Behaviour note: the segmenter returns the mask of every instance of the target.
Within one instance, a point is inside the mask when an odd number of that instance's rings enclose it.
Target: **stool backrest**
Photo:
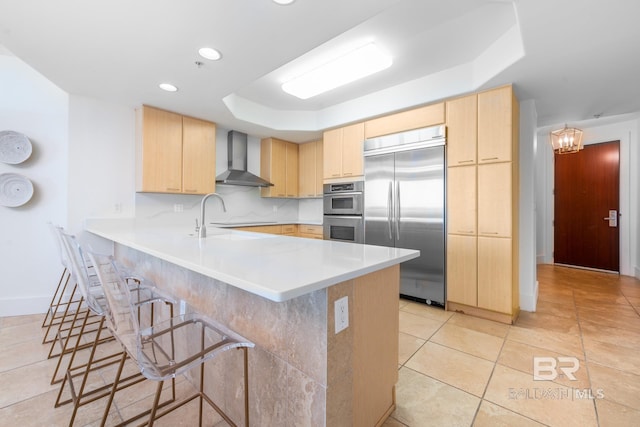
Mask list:
[[[105,308],[102,296],[102,292],[95,292],[97,281],[97,277],[89,272],[92,268],[85,259],[82,248],[75,237],[60,230],[60,236],[62,243],[63,250],[69,263],[69,269],[73,278],[78,286],[82,296],[89,307],[93,312],[99,315],[103,315]]]
[[[136,361],[138,356],[138,348],[140,344],[139,333],[139,327],[128,284],[116,267],[113,257],[94,253],[89,251],[88,256],[95,270],[104,294],[106,302],[105,306],[107,325],[114,335],[116,335],[131,357]]]

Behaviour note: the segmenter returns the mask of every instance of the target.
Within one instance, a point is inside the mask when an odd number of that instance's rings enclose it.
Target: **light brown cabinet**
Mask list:
[[[137,155],[138,159],[137,176],[137,191],[144,192],[203,194],[215,192],[215,124],[147,106],[143,106],[138,112]]]
[[[512,162],[506,162],[504,163],[485,164],[477,166],[478,172],[478,235],[490,237],[512,237]]]
[[[500,313],[512,313],[518,310],[518,290],[513,287],[513,269],[514,261],[512,243],[512,239],[504,238],[478,237],[478,307],[484,309]]]
[[[374,119],[365,122],[365,139],[426,127],[445,123],[445,108],[444,103],[438,103],[425,106],[410,110],[397,113]]]
[[[513,111],[518,108],[516,99],[511,86],[507,86],[484,92],[478,94],[478,163],[509,161],[515,160],[513,153],[514,129],[518,129],[518,124],[513,121]]]
[[[361,176],[363,175],[363,153],[364,131],[364,123],[359,123],[348,126],[327,131],[323,135],[323,171],[324,179],[330,179]]]
[[[477,238],[474,236],[470,236],[449,234],[447,240],[447,283],[456,285],[447,286],[447,301],[454,302],[470,306],[477,306],[478,300],[478,289],[477,272],[478,268],[477,249]]]
[[[464,166],[448,168],[447,173],[447,228],[449,234],[476,235],[476,220],[477,216],[476,189],[476,166]]]
[[[323,145],[322,141],[314,141],[299,145],[299,197],[304,198],[321,197],[323,192],[322,186],[323,184]]]
[[[318,239],[323,240],[323,226],[319,225],[300,224],[298,227],[298,237],[310,238],[314,239]]]
[[[465,97],[459,98],[446,102],[447,144],[447,164],[449,167],[453,166],[472,165],[477,163],[476,157],[477,145],[477,95],[473,94]]]
[[[477,142],[473,119],[469,119],[470,112],[474,111],[473,103],[474,95],[447,102],[448,149],[447,188],[447,216],[448,224],[447,247],[447,309],[466,313],[508,323],[513,322],[519,313],[519,287],[517,246],[518,202],[518,170],[517,165],[519,108],[511,87],[507,86],[477,94]],[[473,158],[474,150],[473,146],[477,146],[477,159]]]
[[[261,188],[261,197],[294,198],[298,197],[298,145],[293,143],[273,138],[266,138],[261,140],[261,177],[272,183],[273,186]]]

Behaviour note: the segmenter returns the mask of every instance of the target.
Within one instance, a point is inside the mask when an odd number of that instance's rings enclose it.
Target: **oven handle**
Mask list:
[[[389,181],[388,194],[387,206],[388,222],[388,227],[389,239],[393,239],[392,232],[392,214],[393,210],[392,205],[393,207],[392,200],[392,183],[393,182]]]

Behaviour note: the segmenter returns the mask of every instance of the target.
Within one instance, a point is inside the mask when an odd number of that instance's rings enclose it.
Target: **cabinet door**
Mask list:
[[[298,163],[299,162],[298,155],[298,144],[286,142],[285,145],[285,152],[286,159],[285,171],[286,175],[285,190],[286,197],[294,198],[298,197],[298,182],[299,178]]]
[[[299,147],[299,197],[312,197],[316,195],[316,171],[317,165],[316,142],[311,142],[309,143],[301,144]]]
[[[441,124],[445,122],[445,110],[444,103],[438,103],[382,117],[365,122],[365,134],[367,139],[389,134]]]
[[[216,147],[215,132],[215,125],[212,123],[188,117],[183,117],[183,162],[182,166],[183,180],[183,192],[193,194],[207,194],[215,191],[215,151]]]
[[[512,125],[514,102],[512,88],[509,86],[478,94],[478,163],[483,163],[512,160]]]
[[[360,176],[363,175],[363,154],[364,132],[364,124],[362,123],[351,125],[343,128],[342,155],[342,177]]]
[[[497,163],[480,165],[477,167],[478,185],[478,236],[512,237],[512,162],[506,163]]]
[[[447,238],[447,300],[453,302],[459,303],[471,306],[477,306],[478,299],[477,288],[477,238],[473,236],[450,235]]]
[[[286,142],[273,138],[266,138],[261,141],[261,177],[272,183],[273,186],[261,188],[261,197],[286,197]]]
[[[476,166],[464,166],[460,167],[452,167],[447,169],[447,224],[448,232],[453,234],[476,235]]]
[[[512,314],[512,239],[506,238],[478,237],[478,307],[503,313]]]
[[[140,191],[151,192],[182,192],[182,116],[177,114],[149,107],[144,105],[143,110],[142,161],[142,179]]]
[[[447,138],[447,162],[448,166],[454,166],[476,164],[477,130],[477,96],[476,94],[446,102]]]
[[[316,165],[315,169],[316,173],[315,180],[315,196],[322,197],[323,193],[323,181],[324,173],[323,169],[324,165],[323,156],[323,141],[316,141],[315,145],[316,161]]]
[[[324,132],[323,137],[323,175],[324,179],[338,178],[341,177],[342,171],[342,137],[343,131],[342,127],[337,129],[334,129]]]

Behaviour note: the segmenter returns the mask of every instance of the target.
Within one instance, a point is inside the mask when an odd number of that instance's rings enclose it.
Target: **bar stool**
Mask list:
[[[55,242],[63,269],[54,293],[44,317],[42,327],[46,328],[43,339],[43,344],[49,344],[53,342],[59,334],[61,330],[64,332],[64,326],[68,324],[76,309],[79,309],[79,298],[75,284],[70,282],[71,276],[69,262],[63,249],[60,237],[60,233],[64,229],[51,223],[48,223],[51,232]],[[52,354],[54,348],[52,344],[49,354],[49,358],[53,357]],[[69,295],[68,292],[69,288],[71,288]],[[50,336],[53,330],[53,337]]]
[[[105,326],[105,307],[106,303],[103,291],[92,266],[87,263],[81,246],[74,236],[60,231],[63,251],[69,263],[69,271],[80,292],[82,301],[87,305],[88,309],[81,321],[75,344],[71,349],[70,357],[55,404],[55,408],[73,401],[74,406],[69,425],[72,426],[79,407],[109,395],[111,391],[112,383],[89,391],[85,391],[89,374],[119,362],[122,354],[122,350],[99,358],[95,358],[97,347],[114,339]],[[159,292],[136,279],[127,279],[127,284],[134,298],[134,304],[138,312],[138,318],[142,319],[142,307],[149,307],[151,311],[149,317],[151,323],[155,315],[153,311],[156,303],[161,303],[169,306],[169,319],[173,314],[173,306],[175,300]],[[94,330],[95,338],[86,346],[79,345],[85,333],[88,322],[91,317],[100,317],[99,327]],[[145,379],[140,373],[124,378],[118,389],[126,388]],[[90,353],[87,362],[79,365],[74,364],[78,351],[84,348],[90,348]],[[71,397],[62,401],[63,391],[68,384]],[[79,388],[74,387],[74,380],[77,376],[82,378]]]
[[[111,258],[89,252],[89,257],[95,267],[107,301],[107,323],[113,335],[120,341],[126,352],[121,359],[116,378],[102,421],[104,427],[113,400],[125,361],[130,358],[137,363],[139,369],[146,378],[157,382],[156,392],[151,408],[120,424],[124,425],[148,415],[147,425],[152,426],[155,420],[199,397],[199,425],[202,426],[204,400],[229,424],[236,425],[204,392],[204,363],[225,351],[240,348],[243,352],[244,376],[244,425],[249,426],[248,395],[248,349],[255,345],[217,322],[198,313],[183,314],[149,328],[141,329],[136,317],[130,291]],[[164,382],[197,367],[200,367],[199,390],[192,395],[177,402],[172,399],[160,404],[160,399]],[[198,349],[194,350],[189,348],[194,341],[198,341]]]

